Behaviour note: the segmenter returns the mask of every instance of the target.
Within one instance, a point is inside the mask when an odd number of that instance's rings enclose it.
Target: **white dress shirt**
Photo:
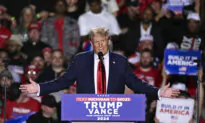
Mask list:
[[[108,84],[109,72],[109,52],[108,52],[102,57],[104,58],[103,62],[105,67],[106,79],[106,93],[107,91]],[[94,83],[95,87],[95,94],[97,94],[97,86],[98,88],[97,83],[97,74],[98,64],[100,60],[101,59],[99,59],[97,54],[94,54],[94,81],[95,85]]]
[[[151,33],[152,24],[150,24],[148,28],[147,29],[147,30],[144,29],[142,24],[140,24],[140,28],[141,36],[146,35],[150,35]]]

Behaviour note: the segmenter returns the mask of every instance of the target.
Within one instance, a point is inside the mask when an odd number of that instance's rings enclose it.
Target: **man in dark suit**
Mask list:
[[[151,86],[136,77],[131,70],[129,66],[126,58],[118,54],[112,53],[114,52],[109,51],[109,42],[110,42],[108,29],[103,28],[99,27],[91,30],[90,37],[91,43],[93,47],[93,52],[84,52],[76,55],[74,59],[68,68],[63,76],[55,80],[40,84],[35,83],[34,81],[30,79],[31,84],[23,85],[19,88],[25,93],[31,93],[39,95],[43,95],[58,91],[67,88],[72,85],[73,85],[76,80],[77,84],[77,93],[91,93],[100,94],[104,93],[113,94],[124,94],[125,84],[136,93],[143,93],[148,94],[151,98],[156,100],[160,97],[175,97],[179,94],[179,90],[169,88],[169,84],[163,88],[159,90],[158,88]],[[98,53],[102,51],[103,57],[103,61],[98,59]],[[104,82],[101,81],[104,75]],[[103,92],[102,90],[107,90]],[[104,83],[104,85],[101,84]]]

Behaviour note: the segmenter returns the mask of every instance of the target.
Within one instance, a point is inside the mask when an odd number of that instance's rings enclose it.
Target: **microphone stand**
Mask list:
[[[7,118],[6,117],[6,112],[7,104],[6,106],[7,96],[7,86],[6,81],[7,83],[8,79],[5,75],[3,78],[4,84],[4,123],[6,123]],[[8,71],[8,63],[4,61],[4,64],[5,70],[1,71],[3,72],[4,71]]]
[[[6,84],[7,78],[5,77],[3,77],[4,81],[4,123],[6,123],[6,112],[7,104],[6,106],[7,94],[6,93],[7,89]]]

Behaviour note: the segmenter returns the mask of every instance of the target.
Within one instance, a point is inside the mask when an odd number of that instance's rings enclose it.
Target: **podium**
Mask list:
[[[145,121],[146,98],[144,94],[62,94],[61,116],[61,120],[63,121],[80,122],[128,122]]]

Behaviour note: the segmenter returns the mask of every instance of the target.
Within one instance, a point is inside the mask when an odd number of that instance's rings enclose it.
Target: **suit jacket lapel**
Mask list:
[[[116,71],[114,71],[115,69],[115,63],[116,61],[115,60],[112,52],[109,52],[109,75],[108,82],[107,93],[109,93],[112,88],[113,81],[113,77],[115,76],[112,76],[116,74],[112,74]]]
[[[90,74],[91,81],[90,82],[92,89],[92,93],[95,93],[95,88],[94,75],[94,52],[90,52],[90,56],[89,60],[90,58],[88,69],[90,65],[91,69],[91,72],[89,72]]]

